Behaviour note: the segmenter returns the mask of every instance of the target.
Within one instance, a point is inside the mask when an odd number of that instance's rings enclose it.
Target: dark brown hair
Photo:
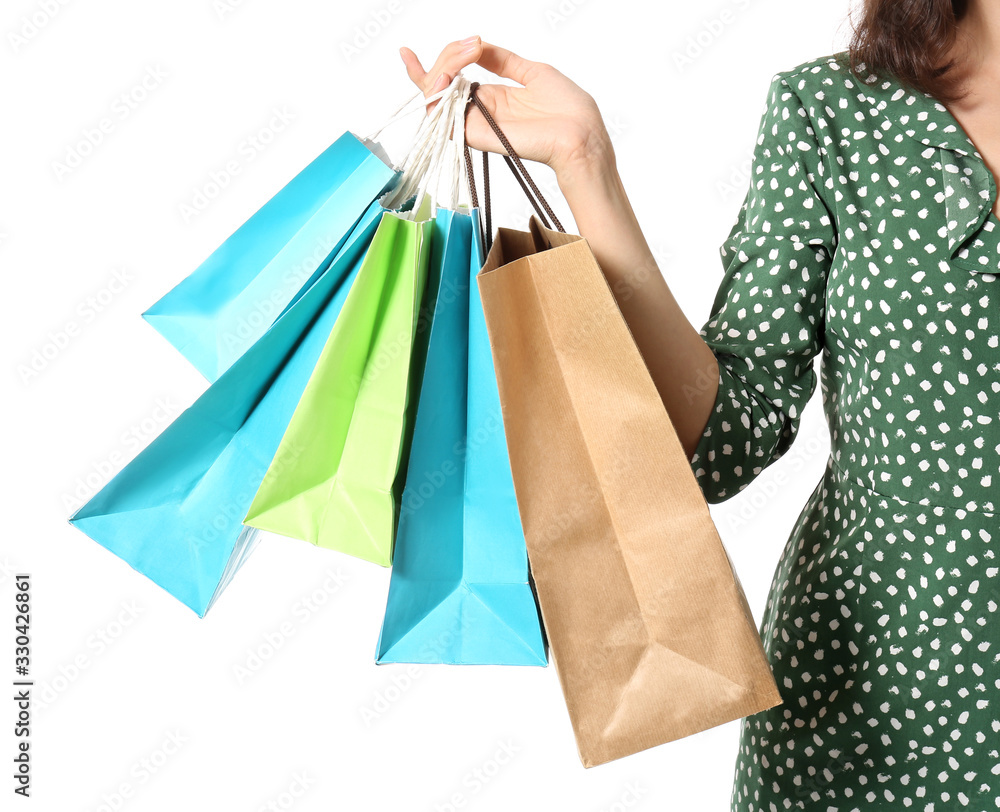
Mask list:
[[[909,89],[929,93],[944,104],[956,101],[967,95],[961,88],[962,77],[954,58],[949,59],[957,42],[958,24],[967,11],[969,0],[864,0],[858,22],[852,21],[853,35],[848,48],[850,71],[862,78],[871,73],[882,79],[888,73]],[[866,72],[859,73],[857,65],[863,61]]]

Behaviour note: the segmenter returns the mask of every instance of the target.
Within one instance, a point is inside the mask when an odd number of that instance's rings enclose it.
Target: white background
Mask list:
[[[847,2],[803,3],[799,0],[718,0],[703,4],[593,0],[501,3],[212,0],[66,2],[7,0],[0,15],[0,95],[6,120],[0,135],[0,266],[3,270],[5,387],[3,520],[0,591],[0,675],[13,680],[13,571],[32,572],[34,709],[32,798],[2,807],[48,810],[259,810],[433,810],[459,799],[470,810],[728,810],[738,721],[588,771],[581,767],[554,668],[373,665],[390,571],[304,543],[268,535],[204,620],[66,522],[76,494],[88,497],[202,392],[206,382],[138,315],[200,262],[299,170],[345,130],[367,134],[414,92],[396,50],[406,43],[430,66],[446,42],[473,34],[560,69],[595,96],[612,133],[625,186],[664,274],[693,322],[703,324],[723,271],[718,253],[746,190],[748,162],[770,78],[775,72],[844,47],[850,34]],[[799,510],[820,476],[829,446],[817,390],[795,446],[745,493],[711,509],[757,618],[761,617],[775,563]],[[523,227],[529,210],[497,160],[495,224]],[[241,169],[203,211],[186,218],[181,209],[233,158]],[[54,168],[106,116],[112,131],[68,174]],[[292,630],[274,655],[242,680],[236,669],[282,625]],[[2,795],[12,798],[13,705],[2,710]],[[291,118],[263,149],[247,151],[244,139],[268,127],[275,109]],[[547,167],[531,166],[568,229],[574,226]],[[136,89],[150,70],[162,76],[125,116],[118,97]],[[40,373],[22,374],[36,352],[47,356]]]

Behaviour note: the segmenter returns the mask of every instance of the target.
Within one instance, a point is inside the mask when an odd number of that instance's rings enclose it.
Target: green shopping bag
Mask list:
[[[420,348],[414,351],[420,307],[427,281],[429,250],[433,226],[426,203],[413,213],[384,210],[371,245],[288,426],[244,520],[244,524],[313,543],[389,567],[400,497],[397,474],[407,455],[415,393],[422,367]]]

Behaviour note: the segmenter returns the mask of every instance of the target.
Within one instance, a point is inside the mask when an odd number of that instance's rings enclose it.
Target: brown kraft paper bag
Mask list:
[[[782,702],[743,590],[665,408],[596,259],[584,238],[546,228],[533,214],[529,233],[500,227],[478,279],[496,371],[515,490],[543,622],[583,765],[590,768],[760,711]]]

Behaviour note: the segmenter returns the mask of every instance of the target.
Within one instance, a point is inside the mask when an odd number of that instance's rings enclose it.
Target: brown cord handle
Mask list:
[[[565,233],[565,229],[560,222],[534,182],[508,140],[482,102],[477,96],[478,82],[473,82],[470,87],[470,104],[475,103],[507,153],[503,158],[519,183],[545,227],[551,228],[546,212],[557,230]],[[483,151],[483,162],[484,210],[486,219],[485,234],[486,252],[489,252],[492,241],[492,229],[488,158],[489,152]],[[478,208],[479,204],[475,184],[470,148],[466,140],[464,148],[466,167],[469,180],[470,194],[473,207]],[[465,110],[467,116],[469,107]]]

